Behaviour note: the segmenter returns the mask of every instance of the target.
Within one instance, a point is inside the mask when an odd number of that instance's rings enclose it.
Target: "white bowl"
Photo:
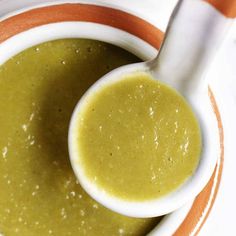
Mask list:
[[[121,47],[135,54],[144,60],[153,58],[158,51],[152,46],[141,38],[144,37],[143,34],[137,35],[136,32],[129,33],[114,26],[113,27],[89,22],[77,22],[76,19],[69,22],[58,21],[58,23],[46,22],[48,21],[42,22],[37,25],[33,25],[29,24],[29,28],[16,28],[14,32],[8,31],[10,35],[1,35],[0,54],[0,65],[6,61],[11,57],[25,49],[34,45],[50,40],[62,38],[88,38],[101,40]],[[172,235],[181,224],[188,213],[188,220],[194,220],[189,218],[191,211],[194,207],[196,208],[197,201],[196,199],[194,205],[191,209],[193,198],[186,206],[167,216],[162,221],[153,232],[154,235]],[[37,8],[37,6],[35,5],[29,8],[20,10],[16,12],[12,12],[2,18],[7,20],[15,16],[19,16],[20,13],[28,12],[32,8]],[[211,197],[203,192],[202,197],[200,198]],[[220,146],[219,144],[218,149],[217,158],[220,154]],[[218,122],[220,122],[219,114],[218,116],[217,114]],[[219,173],[214,177],[218,179]],[[209,185],[208,190],[212,187]],[[202,211],[197,214],[201,215]],[[53,3],[48,4],[53,6]],[[100,34],[101,31],[105,33]],[[154,45],[156,41],[151,44]]]

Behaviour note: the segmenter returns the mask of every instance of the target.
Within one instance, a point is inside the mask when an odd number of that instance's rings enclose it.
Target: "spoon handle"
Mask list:
[[[186,96],[190,96],[194,91],[198,91],[198,88],[207,87],[206,84],[202,78],[206,68],[223,40],[233,20],[232,18],[236,16],[236,0],[210,0],[206,1],[200,0],[180,0],[172,13],[167,29],[165,38],[158,55],[151,63],[151,68],[155,76],[159,79],[169,84]]]

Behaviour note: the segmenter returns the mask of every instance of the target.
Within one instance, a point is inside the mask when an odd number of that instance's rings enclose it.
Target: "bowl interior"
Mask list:
[[[39,22],[28,24],[29,28],[22,28],[22,20],[24,20],[24,11],[21,16],[18,15],[14,22],[5,21],[0,23],[1,26],[18,23],[13,31],[10,30],[6,33],[1,34],[0,55],[0,64],[2,64],[10,58],[25,49],[34,45],[51,40],[63,38],[89,38],[104,41],[119,46],[131,52],[144,60],[150,59],[155,56],[157,51],[154,47],[160,46],[161,35],[157,41],[149,40],[143,41],[145,37],[141,34],[146,34],[148,30],[153,31],[153,28],[149,25],[140,34],[139,30],[135,31],[131,31],[131,33],[127,33],[125,27],[117,25],[112,25],[112,20],[107,19],[110,15],[106,15],[106,22],[100,22],[105,24],[99,24],[99,19],[92,19],[88,22],[77,22],[73,19],[60,22],[66,20],[62,17],[56,20],[54,19],[49,20],[47,19],[43,22],[39,23]],[[179,226],[189,211],[192,204],[192,202],[186,205],[186,206],[164,218],[164,220],[157,227],[155,233],[161,232],[162,229],[168,235],[172,234]],[[47,9],[42,11],[35,9],[41,14],[41,18],[47,15]],[[141,27],[143,23],[141,20],[138,24]],[[126,19],[128,15],[124,15],[122,20]],[[67,10],[67,16],[72,12]],[[32,17],[36,17],[35,13],[30,16]],[[5,27],[0,27],[1,30]],[[77,16],[78,12],[76,12]]]

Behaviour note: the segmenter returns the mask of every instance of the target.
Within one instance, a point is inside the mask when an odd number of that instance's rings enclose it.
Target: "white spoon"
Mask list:
[[[129,65],[121,67],[107,74],[95,83],[84,95],[77,104],[72,117],[69,130],[69,150],[72,167],[80,183],[87,193],[100,203],[113,211],[129,216],[136,217],[150,217],[163,215],[175,210],[183,205],[188,201],[192,199],[201,191],[208,181],[212,174],[219,154],[219,138],[216,119],[208,95],[208,85],[203,76],[206,67],[209,63],[223,39],[231,23],[232,22],[206,2],[201,0],[183,0],[178,3],[171,17],[163,44],[157,57],[153,60],[146,62]],[[202,133],[203,145],[202,153],[198,167],[194,174],[188,180],[188,181],[175,191],[161,198],[142,202],[134,202],[113,197],[105,192],[100,190],[96,183],[86,177],[82,166],[78,164],[78,152],[76,151],[77,145],[75,138],[75,129],[77,122],[78,113],[88,97],[103,86],[109,83],[113,83],[121,78],[125,75],[139,71],[143,71],[150,74],[155,78],[169,85],[179,91],[190,104],[199,119]]]

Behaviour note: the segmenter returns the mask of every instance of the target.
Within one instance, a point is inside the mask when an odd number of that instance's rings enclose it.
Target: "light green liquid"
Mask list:
[[[79,124],[78,129],[78,147],[82,164],[86,175],[102,189],[112,195],[120,198],[132,200],[147,200],[157,198],[167,194],[176,189],[187,180],[187,178],[193,174],[198,164],[201,151],[201,138],[200,129],[197,120],[190,107],[183,98],[177,92],[163,84],[153,79],[146,73],[137,73],[126,77],[120,81],[109,84],[96,92],[89,98],[86,105],[81,112],[78,119]]]
[[[76,180],[70,165],[67,147],[67,138],[69,121],[74,107],[81,96],[95,81],[107,72],[116,67],[138,61],[136,57],[117,47],[96,41],[71,39],[51,42],[26,50],[13,58],[0,68],[0,185],[0,232],[6,236],[45,236],[49,235],[62,236],[84,236],[139,235],[145,235],[158,223],[159,219],[137,219],[125,217],[114,213],[99,205],[84,192]]]

